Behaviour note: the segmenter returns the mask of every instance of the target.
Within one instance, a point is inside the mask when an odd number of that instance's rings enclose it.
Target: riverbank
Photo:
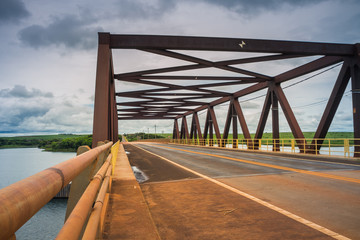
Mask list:
[[[59,152],[75,152],[79,146],[87,145],[91,148],[92,140],[92,135],[86,135],[64,134],[60,134],[56,135],[48,135],[28,136],[6,137],[0,137],[0,149],[9,148],[38,148],[42,149],[46,151]]]

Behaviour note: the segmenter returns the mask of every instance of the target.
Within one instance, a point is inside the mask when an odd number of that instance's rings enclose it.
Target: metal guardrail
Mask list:
[[[0,239],[14,239],[16,231],[44,206],[64,187],[98,159],[100,155],[111,148],[111,152],[106,159],[107,159],[93,178],[68,218],[63,228],[56,239],[78,239],[89,214],[92,213],[88,223],[92,226],[98,225],[101,220],[98,213],[99,209],[101,214],[106,193],[109,188],[111,171],[115,163],[119,142],[114,145],[111,141],[105,144],[89,150],[75,157],[13,184],[0,190]],[[90,232],[85,230],[87,239],[95,239],[99,228],[97,227]],[[96,195],[99,195],[93,208],[92,206]],[[98,193],[100,187],[100,193]]]
[[[352,157],[360,154],[356,149],[360,149],[360,139],[354,139],[327,138],[323,139],[171,139],[172,143],[192,145],[206,146],[247,150],[254,150],[274,152],[299,153],[321,155]]]

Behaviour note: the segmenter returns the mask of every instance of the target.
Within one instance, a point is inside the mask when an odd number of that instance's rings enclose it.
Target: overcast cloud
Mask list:
[[[0,2],[0,29],[2,33],[0,40],[0,133],[10,135],[41,133],[92,133],[93,100],[95,81],[97,45],[97,32],[102,31],[121,34],[151,34],[208,36],[329,42],[353,43],[360,42],[360,33],[358,26],[360,19],[360,2],[356,0],[287,0],[255,0],[251,1],[239,0],[126,0],[92,1],[78,0],[51,1],[41,0],[35,1],[4,0]],[[314,131],[318,123],[340,68],[338,67],[308,81],[286,89],[285,92],[303,131]],[[129,50],[117,50],[113,52],[115,73],[166,66],[172,66],[185,63],[166,58]],[[157,125],[157,132],[172,132],[173,121],[158,120],[160,121],[119,121],[119,132],[154,132]],[[352,109],[349,85],[346,91],[347,95],[342,101],[330,130],[335,131],[352,131]],[[239,99],[251,132],[255,132],[259,116],[263,105],[264,97],[245,102],[241,101],[263,95],[262,91]],[[241,66],[253,72],[260,68],[267,74],[274,75],[301,64],[303,60],[299,59],[286,62],[280,61],[258,65],[248,64]],[[194,52],[194,56],[216,60],[239,56],[232,53],[210,55],[204,53]],[[222,132],[228,105],[224,104],[215,107]],[[128,91],[138,89],[132,84],[118,83],[116,88]],[[282,112],[280,111],[280,131],[290,131]],[[266,131],[271,131],[271,114],[266,125]],[[206,113],[200,112],[200,120],[203,127]],[[215,70],[205,69],[205,73],[215,73]],[[305,76],[283,85],[285,86],[308,76]]]
[[[30,14],[26,8],[24,3],[20,0],[1,0],[0,3],[0,24],[5,23],[19,23],[19,21],[26,18],[30,16]]]

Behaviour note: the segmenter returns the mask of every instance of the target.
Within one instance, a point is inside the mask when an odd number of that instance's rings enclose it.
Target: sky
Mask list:
[[[97,51],[97,32],[109,32],[115,34],[147,34],[222,37],[348,43],[352,44],[360,41],[360,1],[356,0],[228,0],[112,0],[105,1],[87,0],[67,0],[59,1],[37,0],[0,0],[0,136],[68,133],[83,134],[92,133],[93,108]],[[324,73],[284,90],[303,131],[315,131],[340,68],[337,66]],[[115,73],[133,71],[139,67],[144,69],[173,63],[169,60],[159,59],[129,50],[115,50],[114,57]],[[157,133],[172,133],[173,120],[133,121],[119,121],[119,133],[147,132],[154,133],[156,128]],[[330,131],[352,131],[352,111],[350,90],[349,85],[331,127]],[[251,98],[261,96],[265,92],[261,92],[239,99],[251,132],[255,132],[264,97],[246,101]],[[300,59],[288,62],[276,62],[261,67],[267,74],[274,75],[300,64]],[[228,104],[215,107],[221,131],[222,131]],[[280,111],[280,131],[291,131],[283,115]],[[117,90],[135,90],[133,85],[116,83]],[[284,87],[313,75],[308,75],[283,84]],[[200,112],[200,120],[203,127],[205,119],[205,112]],[[264,131],[271,131],[271,115]],[[253,65],[248,69],[255,70],[261,66]],[[223,56],[209,56],[209,58],[219,58]]]

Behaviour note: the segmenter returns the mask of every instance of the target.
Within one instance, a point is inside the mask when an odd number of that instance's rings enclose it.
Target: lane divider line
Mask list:
[[[338,165],[343,165],[359,167],[360,165],[358,164],[347,163],[339,162],[334,162],[318,160],[310,159],[305,159],[293,157],[296,156],[300,156],[302,154],[298,153],[293,153],[293,155],[295,156],[289,156],[288,157],[275,154],[275,153],[270,151],[254,150],[245,150],[239,149],[227,148],[204,146],[197,145],[179,144],[171,143],[168,145],[177,145],[184,146],[207,149],[223,150],[225,149],[231,151],[242,153],[249,154],[259,155],[263,153],[264,155],[274,157],[287,159],[298,160],[314,162],[322,163],[326,163]],[[153,145],[156,144],[160,144],[158,143],[152,143]],[[134,144],[138,144],[140,143],[136,143]],[[146,143],[142,143],[140,144],[144,144]],[[331,156],[330,156],[328,157],[333,157]]]
[[[162,148],[166,148],[181,151],[196,154],[209,156],[226,159],[245,163],[261,166],[278,169],[282,170],[289,171],[306,174],[321,177],[339,180],[356,183],[360,183],[360,179],[345,177],[319,172],[315,172],[307,170],[298,169],[287,167],[270,164],[264,163],[248,160],[241,159],[212,154],[193,151],[182,149],[164,146],[156,146]]]
[[[240,195],[244,197],[262,205],[275,211],[292,219],[309,227],[336,239],[341,240],[352,240],[344,236],[331,230],[312,222],[292,213],[274,205],[253,196],[237,189],[219,181],[188,168],[172,161],[166,158],[144,149],[136,145],[132,145],[146,152],[162,159],[178,167],[190,172],[203,178],[220,186]]]

